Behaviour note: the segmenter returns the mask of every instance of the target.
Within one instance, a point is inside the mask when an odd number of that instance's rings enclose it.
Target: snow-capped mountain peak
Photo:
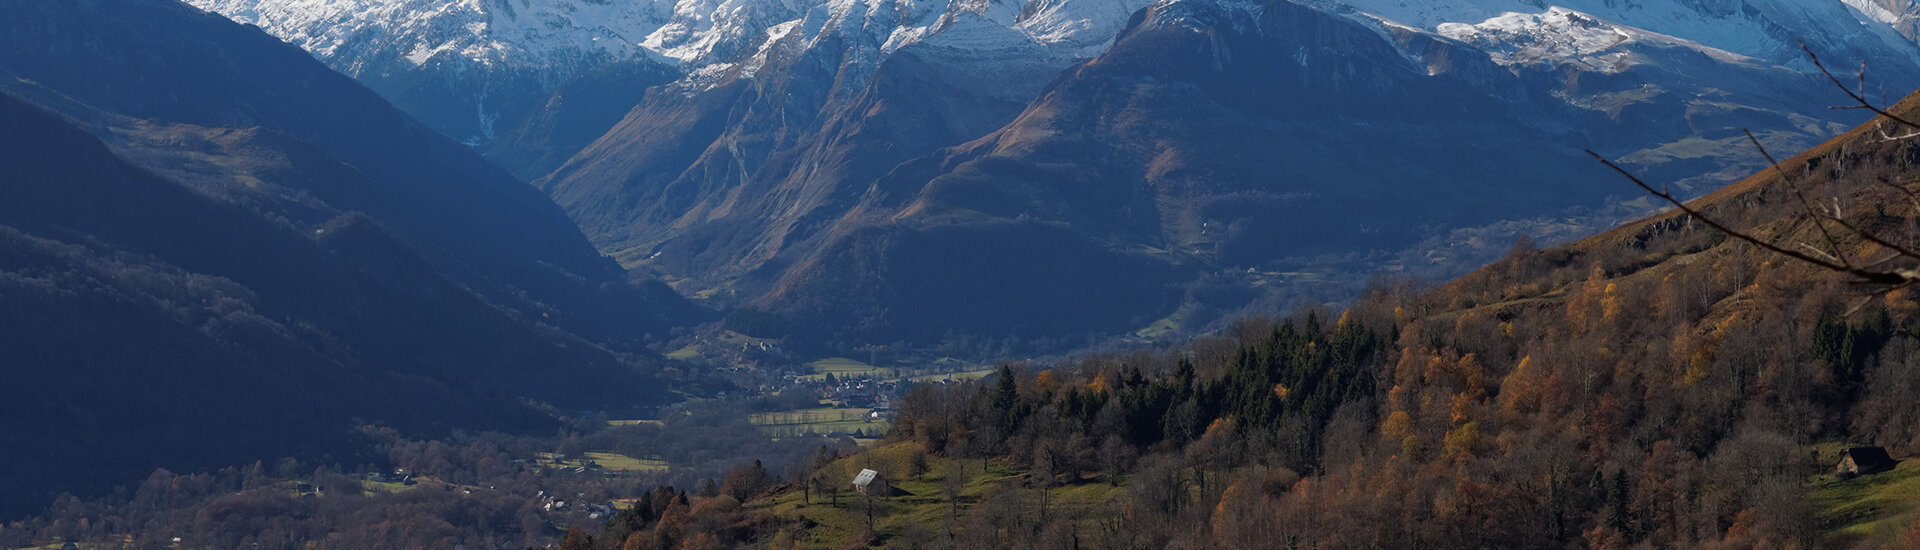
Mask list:
[[[570,65],[580,58],[599,56],[621,59],[648,55],[642,41],[669,21],[671,3],[644,1],[636,2],[597,0],[188,0],[191,4],[261,28],[276,36],[307,49],[323,60],[348,60],[346,71],[370,68],[380,56],[372,51],[394,52],[419,66],[439,55],[451,54],[489,66],[549,67]]]
[[[1801,41],[1820,51],[1854,59],[1879,58],[1908,65],[1920,65],[1920,47],[1884,21],[1901,17],[1873,0],[1674,0],[1631,2],[1612,0],[1559,0],[1549,4],[1533,0],[1307,0],[1332,11],[1347,10],[1365,18],[1388,21],[1414,29],[1494,47],[1493,55],[1518,62],[1535,59],[1535,55],[1581,59],[1606,65],[1587,53],[1603,45],[1642,41],[1701,48],[1712,56],[1732,55],[1797,67],[1805,63],[1798,45]]]
[[[1099,54],[1132,13],[1150,3],[1140,0],[843,0],[189,0],[191,4],[261,28],[312,53],[349,74],[392,70],[388,63],[399,60],[421,67],[437,59],[465,59],[478,65],[540,69],[553,73],[551,80],[564,81],[586,60],[650,59],[678,67],[694,81],[703,81],[763,55],[779,39],[795,33],[810,47],[833,35],[873,45],[876,58],[945,34],[941,48],[1001,52],[1039,46],[1054,67]]]
[[[610,65],[641,64],[655,75],[639,81],[596,80],[590,97],[624,97],[666,79],[677,94],[696,95],[740,79],[762,80],[803,58],[812,67],[830,67],[834,86],[856,89],[891,57],[910,50],[951,75],[951,81],[997,101],[1026,102],[1065,68],[1104,53],[1135,13],[1151,6],[1155,23],[1176,22],[1186,14],[1235,13],[1232,25],[1255,24],[1270,2],[1289,2],[1366,24],[1400,46],[1403,58],[1434,73],[1447,62],[1428,63],[1420,40],[1440,40],[1473,48],[1502,66],[1543,65],[1611,74],[1650,64],[1681,73],[1719,64],[1809,71],[1798,44],[1849,63],[1865,61],[1889,74],[1920,74],[1920,47],[1908,36],[1920,36],[1912,0],[1531,0],[186,0],[240,21],[255,24],[371,85],[442,131],[483,146],[546,107],[551,94]],[[623,111],[613,104],[595,110],[593,126],[611,126]]]
[[[1759,63],[1754,58],[1708,46],[1684,39],[1604,21],[1597,17],[1566,8],[1555,6],[1539,13],[1508,12],[1475,24],[1449,22],[1437,25],[1435,31],[1442,36],[1470,44],[1487,52],[1495,62],[1507,65],[1537,63],[1576,63],[1590,70],[1609,73],[1621,72],[1636,60],[1635,56],[1625,46],[1636,43],[1667,47],[1681,47],[1701,52],[1723,63]]]

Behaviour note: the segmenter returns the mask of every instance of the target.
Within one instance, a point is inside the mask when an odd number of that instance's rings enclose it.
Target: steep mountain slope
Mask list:
[[[1071,236],[1054,255],[1062,258],[1111,250],[1135,257],[1135,268],[1066,261],[1045,272],[1086,273],[1081,277],[1047,277],[1062,283],[1028,282],[1044,294],[1077,299],[1039,311],[1105,311],[1126,307],[1125,313],[1026,327],[1028,338],[1117,332],[1144,325],[1170,312],[1178,291],[1152,269],[1194,271],[1257,265],[1276,257],[1312,255],[1404,243],[1419,226],[1486,220],[1504,212],[1535,211],[1580,202],[1577,188],[1519,186],[1517,182],[1564,179],[1567,166],[1581,166],[1557,134],[1529,128],[1522,118],[1553,105],[1520,105],[1481,93],[1458,78],[1427,78],[1370,31],[1284,2],[1261,14],[1189,3],[1150,9],[1103,56],[1067,73],[1013,124],[986,138],[901,167],[875,184],[862,209],[898,214],[847,219],[848,240],[872,223],[908,232],[939,232],[974,226],[1049,227],[1016,219],[1046,220]],[[938,300],[865,301],[834,289],[866,289],[894,278],[894,271],[925,269],[949,283],[1045,265],[994,249],[1038,241],[1037,232],[1013,230],[968,249],[950,248],[938,268],[916,267],[917,255],[860,251],[834,241],[787,276],[763,304],[799,318],[872,318],[870,338],[911,338],[926,331],[896,327],[919,311],[940,311],[940,319],[1003,339],[990,309],[1019,310],[1000,288],[934,284]],[[873,279],[853,286],[822,274],[848,270]],[[1499,74],[1493,68],[1462,66],[1455,75]],[[1314,130],[1342,124],[1356,127],[1330,136]],[[1289,55],[1313,58],[1315,63],[1272,63]],[[1115,297],[1089,291],[1115,289]]]
[[[526,178],[544,173],[610,127],[653,86],[679,77],[674,61],[654,56],[636,43],[670,17],[667,3],[581,0],[543,0],[536,2],[481,1],[191,0],[194,5],[255,25],[306,49],[328,65],[359,80],[435,130],[480,149],[509,170]]]
[[[597,242],[624,261],[658,260],[656,269],[706,285],[743,276],[751,293],[781,268],[783,252],[809,246],[828,223],[846,214],[870,182],[899,162],[977,137],[1007,122],[1062,68],[1099,50],[1133,6],[1111,3],[1024,7],[998,2],[895,3],[842,0],[791,12],[791,20],[766,30],[764,43],[735,57],[696,68],[688,77],[649,98],[608,134],[549,177],[545,185]]]
[[[353,462],[352,425],[375,422],[426,434],[453,429],[550,430],[555,424],[540,402],[570,410],[659,403],[667,394],[638,358],[608,350],[639,349],[647,334],[698,312],[656,283],[627,283],[540,194],[391,108],[377,96],[272,37],[169,0],[84,1],[11,5],[0,13],[0,215],[0,341],[8,376],[0,438],[10,452],[0,482],[0,515],[44,504],[49,491],[99,492],[161,467],[189,470],[290,455]]]
[[[963,35],[964,21],[992,21],[991,6],[863,70],[859,49],[848,54],[775,31],[767,46],[716,81],[688,79],[674,96],[658,95],[549,179],[546,187],[596,241],[623,261],[686,279],[683,289],[721,288],[757,306],[800,318],[832,320],[830,334],[881,341],[938,339],[947,329],[1007,335],[989,321],[942,325],[957,310],[1090,311],[1089,304],[1033,300],[1085,284],[1052,286],[1032,278],[1020,293],[960,291],[946,284],[1030,265],[1031,254],[981,255],[930,266],[895,269],[916,256],[876,242],[879,235],[1027,218],[1062,224],[1077,242],[1159,266],[1106,279],[1120,295],[1162,296],[1096,322],[1051,323],[1052,338],[1126,332],[1171,314],[1183,290],[1162,285],[1206,273],[1285,272],[1292,266],[1386,256],[1456,228],[1592,210],[1617,193],[1577,150],[1594,147],[1657,176],[1687,176],[1682,188],[1705,188],[1757,166],[1739,131],[1750,127],[1778,147],[1803,148],[1844,128],[1856,115],[1824,109],[1834,93],[1809,76],[1793,45],[1799,36],[1834,55],[1871,60],[1878,86],[1902,90],[1920,76],[1920,48],[1845,4],[1690,6],[1544,8],[1501,15],[1497,6],[1478,4],[1376,14],[1366,4],[1163,2],[1140,13],[1102,56],[1063,73],[1016,116],[970,82],[1034,82],[1010,77],[977,78],[950,57],[914,55],[969,33],[995,44],[992,24]],[[1290,288],[1274,277],[1230,275],[1227,287]],[[938,299],[906,300],[889,286],[928,287]],[[1008,125],[966,145],[967,133],[998,118]],[[1834,18],[1863,21],[1859,31],[1827,30]],[[908,283],[906,273],[939,273],[951,277]],[[911,74],[930,74],[927,87],[897,82]],[[1244,289],[1208,305],[1232,309]],[[1015,236],[978,247],[985,250],[1022,240]],[[802,20],[801,30],[834,24]]]
[[[259,32],[171,3],[142,1],[96,17],[108,9],[94,2],[11,8],[0,52],[0,71],[11,77],[0,86],[95,126],[97,134],[145,164],[171,172],[199,188],[311,227],[346,212],[361,212],[403,237],[441,270],[499,304],[609,343],[636,341],[671,324],[674,315],[697,314],[656,284],[627,285],[619,269],[599,256],[554,204],[472,153],[417,124],[369,91]],[[182,27],[203,33],[184,40]]]
[[[1663,177],[1687,169],[1722,169],[1728,158],[1686,163],[1666,148],[1737,137],[1741,128],[1759,128],[1777,146],[1794,147],[1837,127],[1798,113],[1823,113],[1826,91],[1793,70],[1667,37],[1648,35],[1607,55],[1617,64],[1578,73],[1566,63],[1515,62],[1441,36],[1404,30],[1382,41],[1376,25],[1300,4],[1172,2],[1145,9],[1104,55],[1067,72],[1013,123],[985,138],[900,167],[875,183],[857,210],[841,221],[834,237],[789,270],[758,305],[799,318],[853,319],[875,341],[933,336],[919,320],[950,322],[952,310],[982,309],[1025,310],[1024,301],[947,286],[938,301],[874,301],[890,276],[916,257],[866,245],[876,225],[906,232],[1023,219],[1054,221],[1080,235],[1082,245],[1136,253],[1175,270],[1251,272],[1233,285],[1275,283],[1257,272],[1340,258],[1339,254],[1410,247],[1442,228],[1469,227],[1607,202],[1621,191],[1578,148],[1618,151]],[[1053,323],[1051,337],[1130,331],[1174,311],[1166,300],[1142,299],[1127,313],[1084,324]],[[944,281],[965,280],[1029,263],[990,253],[941,265]],[[1154,272],[1088,268],[1113,286],[1164,280]],[[1054,295],[1078,295],[1084,284],[1032,284]],[[1000,337],[992,320],[958,326]],[[1759,91],[1751,97],[1726,97],[1714,87]],[[1153,297],[1169,292],[1133,288],[1126,294]],[[939,311],[940,315],[916,318],[914,311]]]
[[[844,214],[862,192],[862,186],[901,161],[980,135],[1012,118],[1030,92],[986,85],[1005,81],[958,69],[976,66],[1001,71],[1019,69],[1032,87],[1051,75],[1046,69],[1020,69],[936,49],[932,41],[907,47],[877,62],[870,57],[879,37],[875,30],[856,28],[812,38],[794,32],[771,45],[762,64],[751,73],[736,68],[723,83],[704,90],[696,83],[677,84],[637,107],[619,126],[555,173],[545,185],[555,198],[573,210],[585,229],[622,259],[637,259],[659,252],[674,265],[664,270],[682,278],[708,273],[725,277],[745,274],[795,243],[807,242],[824,224]],[[802,26],[839,24],[806,20]],[[832,18],[817,11],[809,18]]]
[[[845,55],[859,65],[853,88],[871,73],[877,61],[908,45],[935,40],[964,53],[962,62],[998,76],[1043,67],[1015,86],[1029,91],[1066,64],[1096,53],[1135,5],[1108,2],[1042,7],[1019,13],[1021,6],[997,2],[822,2],[681,0],[607,3],[603,0],[472,1],[426,0],[190,0],[195,5],[260,27],[309,51],[329,65],[356,78],[438,130],[477,147],[510,170],[527,178],[545,174],[614,124],[654,86],[676,80],[700,90],[712,89],[767,62],[768,48],[784,37],[831,49],[857,44],[855,52],[828,51],[829,56]]]
[[[7,350],[6,421],[0,425],[7,448],[32,451],[6,456],[9,474],[0,477],[0,514],[12,515],[41,505],[56,491],[91,493],[131,481],[157,467],[197,469],[289,455],[347,457],[351,423],[370,420],[417,432],[457,426],[534,430],[550,423],[502,390],[554,400],[588,397],[580,388],[554,384],[530,362],[564,361],[618,381],[624,368],[610,357],[535,334],[432,271],[418,255],[363,217],[343,217],[316,239],[232,205],[224,205],[129,165],[80,129],[10,96],[0,96],[7,154],[0,156],[1,286],[0,329]],[[627,398],[644,393],[630,381],[621,396],[601,395],[592,399]]]
[[[578,208],[605,213],[582,220],[607,247],[627,256],[649,254],[660,236],[633,230],[681,217],[693,203],[711,220],[679,247],[704,239],[732,239],[727,251],[743,246],[772,251],[806,240],[819,224],[797,217],[839,217],[849,193],[900,161],[983,135],[1007,121],[1060,69],[1099,52],[1140,2],[1080,2],[1022,5],[1000,2],[775,2],[763,1],[600,4],[573,0],[546,0],[532,3],[419,1],[370,3],[306,0],[198,0],[195,4],[262,27],[376,88],[403,108],[432,122],[443,106],[473,103],[440,101],[418,106],[381,82],[392,74],[430,85],[535,67],[577,76],[590,58],[648,58],[675,65],[683,76],[672,86],[650,93],[623,125],[562,174],[581,174],[582,183],[563,182],[553,186],[560,198],[605,192],[604,199],[582,200]],[[523,142],[494,141],[482,148],[490,158],[528,175],[520,159],[571,154],[579,148],[540,130]],[[686,262],[734,275],[758,266],[758,253],[748,266],[712,258],[686,258]],[[749,204],[710,212],[732,192]],[[605,86],[580,86],[579,93],[598,96],[618,83],[608,79]],[[459,69],[450,77],[440,65],[456,61],[486,69]],[[761,204],[781,198],[801,195],[797,205]],[[461,138],[468,132],[435,122],[433,126]],[[679,181],[674,192],[658,190],[665,181]]]

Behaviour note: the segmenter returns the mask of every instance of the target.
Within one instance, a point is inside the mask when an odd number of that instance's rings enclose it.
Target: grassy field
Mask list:
[[[85,550],[108,547],[115,548],[119,548],[132,545],[134,542],[132,535],[121,535],[119,544],[107,543],[94,543],[76,542],[76,547]],[[64,546],[65,541],[57,541],[40,546],[21,547],[16,550],[58,550]],[[103,546],[103,544],[109,544],[112,546]]]
[[[945,526],[951,505],[941,488],[947,475],[965,476],[966,482],[959,499],[959,511],[962,516],[989,491],[1008,483],[1018,483],[1024,478],[1023,472],[1009,469],[999,464],[989,464],[983,471],[981,461],[971,460],[957,462],[933,458],[926,473],[916,476],[909,473],[910,456],[916,447],[911,443],[895,443],[828,465],[825,470],[832,479],[849,481],[862,468],[872,468],[887,474],[893,485],[909,494],[884,499],[873,524],[880,543],[916,530],[938,532]],[[836,498],[816,493],[808,505],[800,492],[795,491],[756,501],[751,508],[777,517],[814,525],[796,543],[809,548],[840,548],[861,538],[868,528],[861,495],[842,489]],[[1116,499],[1122,489],[1101,482],[1087,481],[1055,488],[1048,493],[1049,509],[1062,513],[1096,508]]]
[[[1863,541],[1891,542],[1904,535],[1913,524],[1920,507],[1920,459],[1900,462],[1894,470],[1843,480],[1817,479],[1810,497],[1816,509],[1820,528],[1824,534],[1820,543],[1821,548],[1850,548]],[[1833,452],[1822,448],[1821,456],[1831,456]]]
[[[876,366],[852,359],[841,357],[836,357],[813,361],[806,364],[818,375],[832,374],[840,379],[850,376],[880,378],[894,378],[896,369]]]
[[[786,437],[796,437],[806,435],[857,435],[856,440],[860,437],[875,438],[886,434],[890,427],[890,423],[883,421],[863,422],[850,421],[846,422],[829,422],[795,425],[760,426],[761,432],[777,438]]]
[[[749,417],[751,423],[764,426],[810,424],[855,421],[864,421],[872,409],[864,408],[845,408],[823,407],[819,408],[754,414]]]
[[[1134,338],[1151,340],[1172,333],[1180,328],[1192,309],[1190,305],[1184,305],[1168,315],[1138,330],[1133,334]]]
[[[537,462],[539,466],[552,469],[570,469],[586,467],[589,462],[606,471],[664,471],[669,469],[669,464],[656,458],[635,458],[611,452],[589,451],[582,456],[571,456],[563,460],[555,460],[553,453],[540,453]]]
[[[393,482],[383,482],[367,480],[361,480],[360,483],[365,490],[369,492],[380,492],[396,494],[412,490],[418,488],[420,484],[408,485],[403,483]]]
[[[802,377],[806,379],[821,380],[829,373],[837,378],[864,377],[882,380],[910,379],[917,381],[924,381],[948,379],[972,379],[991,374],[994,370],[983,365],[949,357],[927,360],[923,358],[901,360],[885,365],[874,365],[853,359],[841,357],[835,357],[805,363],[812,373]]]
[[[689,345],[678,350],[669,353],[664,356],[670,359],[684,361],[689,361],[698,359],[702,357],[700,350],[694,345]]]
[[[924,375],[911,377],[910,380],[917,382],[968,380],[977,380],[994,374],[998,370],[993,368],[966,371]]]
[[[885,433],[890,425],[887,421],[868,419],[871,409],[823,407],[819,408],[756,414],[750,416],[750,422],[760,427],[765,433],[778,437],[787,437],[805,434],[834,434],[860,432],[871,434]]]
[[[618,471],[665,471],[670,467],[665,461],[653,458],[635,458],[611,452],[585,452],[587,457],[603,468]]]

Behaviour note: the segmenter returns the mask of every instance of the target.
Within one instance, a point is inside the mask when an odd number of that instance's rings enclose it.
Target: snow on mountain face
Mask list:
[[[356,64],[341,68],[350,74],[367,68],[373,52],[349,51],[359,43],[370,43],[375,49],[398,53],[417,66],[446,52],[490,66],[551,67],[586,57],[602,56],[619,59],[641,56],[648,52],[639,43],[668,22],[670,6],[662,3],[593,0],[187,0],[190,4],[259,27],[280,38],[308,50],[323,60],[352,59]]]
[[[879,56],[951,32],[942,46],[966,49],[1003,49],[1031,44],[1067,53],[1064,57],[1081,59],[1097,55],[1133,12],[1147,4],[1140,0],[1034,0],[1025,4],[1004,0],[487,0],[185,0],[192,5],[259,27],[328,61],[352,60],[340,69],[351,74],[371,68],[372,52],[351,51],[358,46],[396,53],[418,66],[446,52],[490,66],[538,67],[561,71],[581,58],[601,56],[615,60],[648,57],[679,64],[686,73],[716,64],[730,63],[767,48],[788,33],[798,31],[809,45],[836,33],[856,32],[879,37]],[[989,22],[1015,33],[989,32],[978,22]]]
[[[948,57],[1021,64],[1020,75],[1038,66],[1052,71],[1099,54],[1134,12],[1152,3],[1146,0],[189,0],[192,4],[262,28],[308,50],[347,73],[394,70],[389,62],[397,56],[418,67],[441,55],[457,56],[485,67],[523,67],[547,72],[547,81],[565,81],[587,59],[649,59],[674,66],[687,77],[680,88],[693,93],[733,77],[752,75],[778,47],[808,49],[833,36],[871,49],[854,56],[873,63],[905,47],[924,43]],[[1724,62],[1780,64],[1806,70],[1797,45],[1801,41],[1837,57],[1920,68],[1920,8],[1911,0],[1666,0],[1642,2],[1607,0],[1375,0],[1299,0],[1332,12],[1461,41],[1485,50],[1503,63],[1570,62],[1612,73],[1635,61],[1628,50],[1637,45],[1694,49]],[[1169,4],[1216,0],[1164,0]]]
[[[828,0],[799,7],[792,19],[765,27],[759,47],[741,58],[707,52],[691,55],[661,52],[692,61],[683,89],[693,93],[734,76],[751,77],[774,56],[790,56],[828,44],[849,48],[843,59],[859,67],[855,76],[878,67],[881,61],[907,47],[937,57],[954,70],[975,74],[982,80],[1011,84],[1010,95],[1030,94],[1062,68],[1100,54],[1134,12],[1150,3],[1142,0],[1033,0],[1023,4],[1012,0]],[[747,31],[728,29],[727,34],[750,35]]]
[[[356,77],[438,130],[493,150],[487,154],[529,180],[545,176],[612,126],[653,84],[691,98],[737,80],[820,79],[821,95],[806,111],[827,114],[861,89],[888,58],[907,52],[948,77],[943,87],[1001,103],[1029,102],[1065,68],[1103,53],[1135,14],[1152,5],[1150,24],[1179,24],[1181,14],[1222,10],[1253,14],[1262,4],[1254,0],[187,0],[191,3],[261,27]],[[1843,67],[1865,60],[1886,90],[1920,85],[1919,6],[1912,0],[1282,0],[1368,24],[1412,63],[1443,72],[1448,60],[1425,59],[1432,40],[1466,45],[1515,70],[1560,69],[1621,76],[1621,81],[1585,80],[1564,99],[1572,105],[1617,104],[1619,97],[1583,96],[1621,92],[1626,80],[1651,77],[1647,87],[1684,106],[1697,91],[1768,95],[1767,80],[1811,71],[1798,46],[1802,41]],[[514,128],[538,112],[599,98],[589,124],[576,124],[570,141],[517,138]],[[609,63],[645,64],[651,80],[597,79],[595,91],[573,90],[569,101],[549,101],[569,80]],[[499,156],[524,142],[550,160],[516,167]],[[1736,66],[1746,77],[1737,85],[1701,80]],[[1626,74],[1640,65],[1659,73],[1644,77]],[[801,65],[825,70],[789,71]]]
[[[1900,35],[1908,39],[1920,42],[1920,4],[1912,0],[1845,0],[1848,6],[1876,21],[1883,23]]]
[[[1578,61],[1600,67],[1611,66],[1599,52],[1621,53],[1620,47],[1630,44],[1688,47],[1727,62],[1757,61],[1809,69],[1798,44],[1803,41],[1818,52],[1845,58],[1920,67],[1920,47],[1891,23],[1914,19],[1911,0],[1669,0],[1642,2],[1607,0],[1557,0],[1549,4],[1533,0],[1309,0],[1316,4],[1360,18],[1431,32],[1479,46],[1508,63]],[[1887,5],[1904,10],[1897,13]]]
[[[482,148],[493,147],[496,137],[524,125],[571,82],[614,64],[643,65],[673,74],[680,94],[697,94],[738,78],[754,78],[773,58],[794,59],[825,44],[850,51],[821,53],[850,62],[855,83],[903,47],[930,56],[1005,100],[1024,102],[1063,68],[1101,53],[1132,15],[1150,0],[486,0],[184,0],[196,6],[263,29],[310,52],[339,71],[355,77],[438,130]],[[655,84],[647,81],[606,82],[598,79],[598,90],[583,97],[612,97]],[[530,179],[553,165],[509,166]],[[619,118],[600,115],[589,124],[603,131]]]
[[[1608,73],[1620,72],[1632,63],[1635,57],[1624,45],[1634,43],[1695,49],[1723,63],[1740,64],[1760,63],[1756,59],[1683,39],[1603,21],[1590,15],[1559,7],[1552,7],[1542,14],[1506,13],[1477,24],[1441,23],[1434,28],[1438,34],[1476,47],[1487,52],[1495,62],[1507,65],[1549,62],[1571,62],[1590,70]]]

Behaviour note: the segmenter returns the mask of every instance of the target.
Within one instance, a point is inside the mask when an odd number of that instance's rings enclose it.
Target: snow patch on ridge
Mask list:
[[[192,4],[262,28],[353,75],[402,63],[417,66],[463,57],[482,67],[506,66],[544,71],[552,82],[563,82],[589,63],[646,58],[676,68],[685,76],[676,86],[690,94],[737,78],[755,78],[776,60],[830,44],[847,51],[829,53],[853,64],[846,75],[858,79],[906,47],[937,56],[965,78],[1040,80],[1009,89],[1041,85],[1055,72],[1104,52],[1135,12],[1158,3],[1163,18],[1215,9],[1256,15],[1264,4],[1257,0],[186,0]],[[1796,43],[1801,40],[1836,58],[1920,67],[1920,46],[1900,34],[1912,25],[1905,0],[1557,0],[1551,5],[1538,0],[1288,0],[1364,23],[1404,49],[1417,34],[1468,44],[1503,64],[1568,63],[1612,73],[1649,61],[1650,48],[1684,48],[1722,62],[1779,65],[1808,70]],[[1401,51],[1409,61],[1424,65],[1420,51]]]
[[[1870,0],[1842,0],[1845,4],[1864,16],[1869,20],[1885,24],[1892,25],[1900,23],[1902,18],[1896,14]]]
[[[222,14],[239,22],[257,25],[277,37],[304,48],[323,59],[354,58],[350,65],[363,65],[376,60],[371,48],[396,52],[407,61],[422,65],[439,52],[453,51],[483,65],[538,67],[568,64],[583,57],[600,56],[622,59],[650,56],[639,42],[667,21],[666,3],[648,1],[550,0],[186,0],[197,7]]]
[[[1759,61],[1750,57],[1703,45],[1687,40],[1644,30],[1610,23],[1591,15],[1560,7],[1553,7],[1542,13],[1508,12],[1476,24],[1444,23],[1435,26],[1439,35],[1472,45],[1489,53],[1494,61],[1506,65],[1540,63],[1575,63],[1600,72],[1617,73],[1630,67],[1637,59],[1625,46],[1635,43],[1689,48],[1725,63],[1751,64]]]

